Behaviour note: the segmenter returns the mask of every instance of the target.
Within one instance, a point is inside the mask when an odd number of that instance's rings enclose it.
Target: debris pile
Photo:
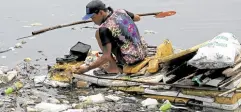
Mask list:
[[[0,67],[0,93],[0,111],[20,111],[35,112],[39,111],[58,112],[78,112],[115,111],[119,112],[126,111],[167,111],[169,110],[173,111],[177,110],[188,111],[207,111],[213,108],[225,110],[234,110],[239,107],[241,99],[240,86],[241,63],[240,46],[239,41],[233,41],[236,39],[231,33],[222,33],[211,40],[186,50],[178,51],[174,50],[170,41],[166,40],[158,46],[148,46],[148,57],[138,64],[130,66],[124,66],[123,73],[113,75],[103,74],[98,74],[98,72],[94,72],[105,68],[108,64],[99,68],[90,71],[83,74],[72,74],[71,70],[83,64],[89,64],[101,56],[100,52],[92,51],[88,48],[83,51],[74,50],[78,55],[76,58],[73,53],[63,58],[57,58],[55,64],[47,66],[42,66],[34,63],[34,60],[27,58],[15,68],[11,69],[7,67]],[[222,52],[202,52],[208,50],[209,47],[213,51],[222,47],[226,47],[233,55]],[[79,44],[84,45],[83,43],[77,43],[75,46]],[[214,42],[215,39],[222,39]],[[216,44],[211,44],[213,42]]]

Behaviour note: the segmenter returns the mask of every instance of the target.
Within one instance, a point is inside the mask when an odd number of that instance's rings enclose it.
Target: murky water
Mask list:
[[[241,6],[241,0],[203,0],[199,1],[191,0],[102,0],[107,4],[113,7],[114,9],[123,8],[134,13],[141,13],[165,11],[173,10],[177,12],[177,14],[173,16],[160,19],[152,17],[143,17],[137,24],[140,32],[145,38],[148,43],[152,45],[158,45],[166,38],[172,41],[173,45],[179,48],[188,48],[212,38],[222,32],[230,32],[236,35],[241,42],[241,12],[240,14]],[[73,0],[69,1],[63,0],[23,0],[19,1],[13,0],[1,1],[0,8],[0,51],[13,46],[22,41],[17,41],[16,39],[21,37],[31,35],[31,32],[34,31],[51,26],[79,21],[85,13],[85,6],[90,0]],[[93,22],[88,24],[78,25],[60,29],[44,33],[43,34],[34,36],[36,38],[24,39],[27,43],[23,45],[23,48],[0,54],[0,65],[13,66],[25,58],[29,57],[33,59],[33,60],[41,58],[47,58],[47,60],[42,60],[38,62],[48,64],[54,62],[56,57],[62,56],[68,53],[70,47],[74,45],[78,41],[80,41],[91,45],[93,50],[99,50],[97,43],[94,37],[95,30],[91,29],[84,29],[80,30],[79,28],[87,25],[94,26]],[[157,34],[144,34],[144,30],[151,30],[157,32]],[[40,23],[43,25],[28,27],[33,23]],[[77,30],[71,30],[74,26]],[[43,51],[43,54],[39,53],[38,51]]]
[[[122,8],[135,13],[142,13],[164,11],[173,10],[177,12],[177,14],[173,16],[161,19],[159,19],[152,17],[143,17],[141,21],[137,23],[141,33],[149,44],[154,45],[158,45],[166,38],[170,39],[174,45],[180,48],[187,48],[213,38],[213,37],[222,32],[230,32],[236,35],[240,41],[241,33],[241,15],[239,11],[241,10],[241,0],[204,0],[200,1],[186,0],[129,0],[103,0],[106,4],[111,6],[115,9]],[[32,31],[40,30],[40,29],[59,24],[63,24],[81,20],[81,19],[85,12],[85,6],[89,0],[74,0],[70,1],[60,0],[23,0],[19,1],[11,0],[3,1],[0,5],[0,49],[3,50],[15,45],[18,41],[15,39],[25,36],[30,35]],[[92,49],[99,50],[96,40],[93,38],[95,31],[90,29],[76,30],[70,30],[74,27],[92,26],[95,24],[91,23],[56,30],[35,36],[37,38],[24,40],[28,42],[21,49],[17,49],[14,51],[0,54],[0,65],[14,66],[16,62],[27,57],[34,59],[41,57],[41,55],[36,51],[42,51],[48,58],[47,63],[54,62],[56,57],[61,56],[68,53],[70,47],[79,41],[92,45]],[[156,35],[144,35],[144,30],[152,30],[158,32]],[[33,23],[41,23],[43,26],[38,26],[28,27]]]

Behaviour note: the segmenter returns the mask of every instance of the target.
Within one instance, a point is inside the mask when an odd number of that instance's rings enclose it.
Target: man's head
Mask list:
[[[102,1],[98,0],[93,0],[87,4],[86,7],[86,15],[81,19],[86,20],[87,20],[91,18],[94,23],[98,25],[100,25],[102,21],[106,16],[107,15],[106,12],[107,9],[105,5]]]

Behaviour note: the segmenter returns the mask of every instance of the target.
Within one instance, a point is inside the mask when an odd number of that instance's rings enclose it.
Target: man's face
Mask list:
[[[102,11],[98,11],[100,12],[94,14],[91,18],[94,23],[98,25],[100,25],[103,18],[103,16]]]

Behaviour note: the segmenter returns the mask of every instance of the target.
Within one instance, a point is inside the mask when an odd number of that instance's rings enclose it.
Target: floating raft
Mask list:
[[[67,75],[61,75],[54,72],[50,72],[52,79],[53,80],[71,82],[70,80],[74,77],[78,79],[86,81],[102,86],[106,86],[111,88],[111,89],[124,91],[127,92],[133,92],[143,94],[144,97],[148,97],[152,98],[168,100],[175,103],[182,103],[187,104],[191,101],[196,101],[200,103],[196,104],[192,104],[192,105],[209,107],[227,110],[235,110],[240,106],[241,102],[241,95],[238,84],[239,86],[241,79],[241,55],[237,57],[234,66],[225,68],[212,70],[213,69],[205,70],[201,70],[191,66],[187,65],[187,61],[191,59],[196,53],[199,48],[207,43],[207,42],[197,45],[188,49],[177,52],[173,52],[170,46],[170,42],[166,40],[166,41],[159,46],[149,49],[149,57],[141,63],[134,66],[128,66],[123,68],[128,72],[111,77],[95,76],[92,71],[82,74]],[[154,73],[155,69],[150,69],[150,60],[154,60],[152,63],[156,62],[155,60],[158,60],[158,70]],[[199,76],[203,75],[205,76],[202,80]],[[160,48],[164,48],[161,51]],[[155,55],[158,53],[159,51],[159,55]],[[78,62],[82,64],[84,62]],[[70,76],[67,79],[66,76]],[[198,84],[197,82],[201,80]],[[164,49],[168,49],[167,51]],[[69,68],[65,67],[67,69]]]

